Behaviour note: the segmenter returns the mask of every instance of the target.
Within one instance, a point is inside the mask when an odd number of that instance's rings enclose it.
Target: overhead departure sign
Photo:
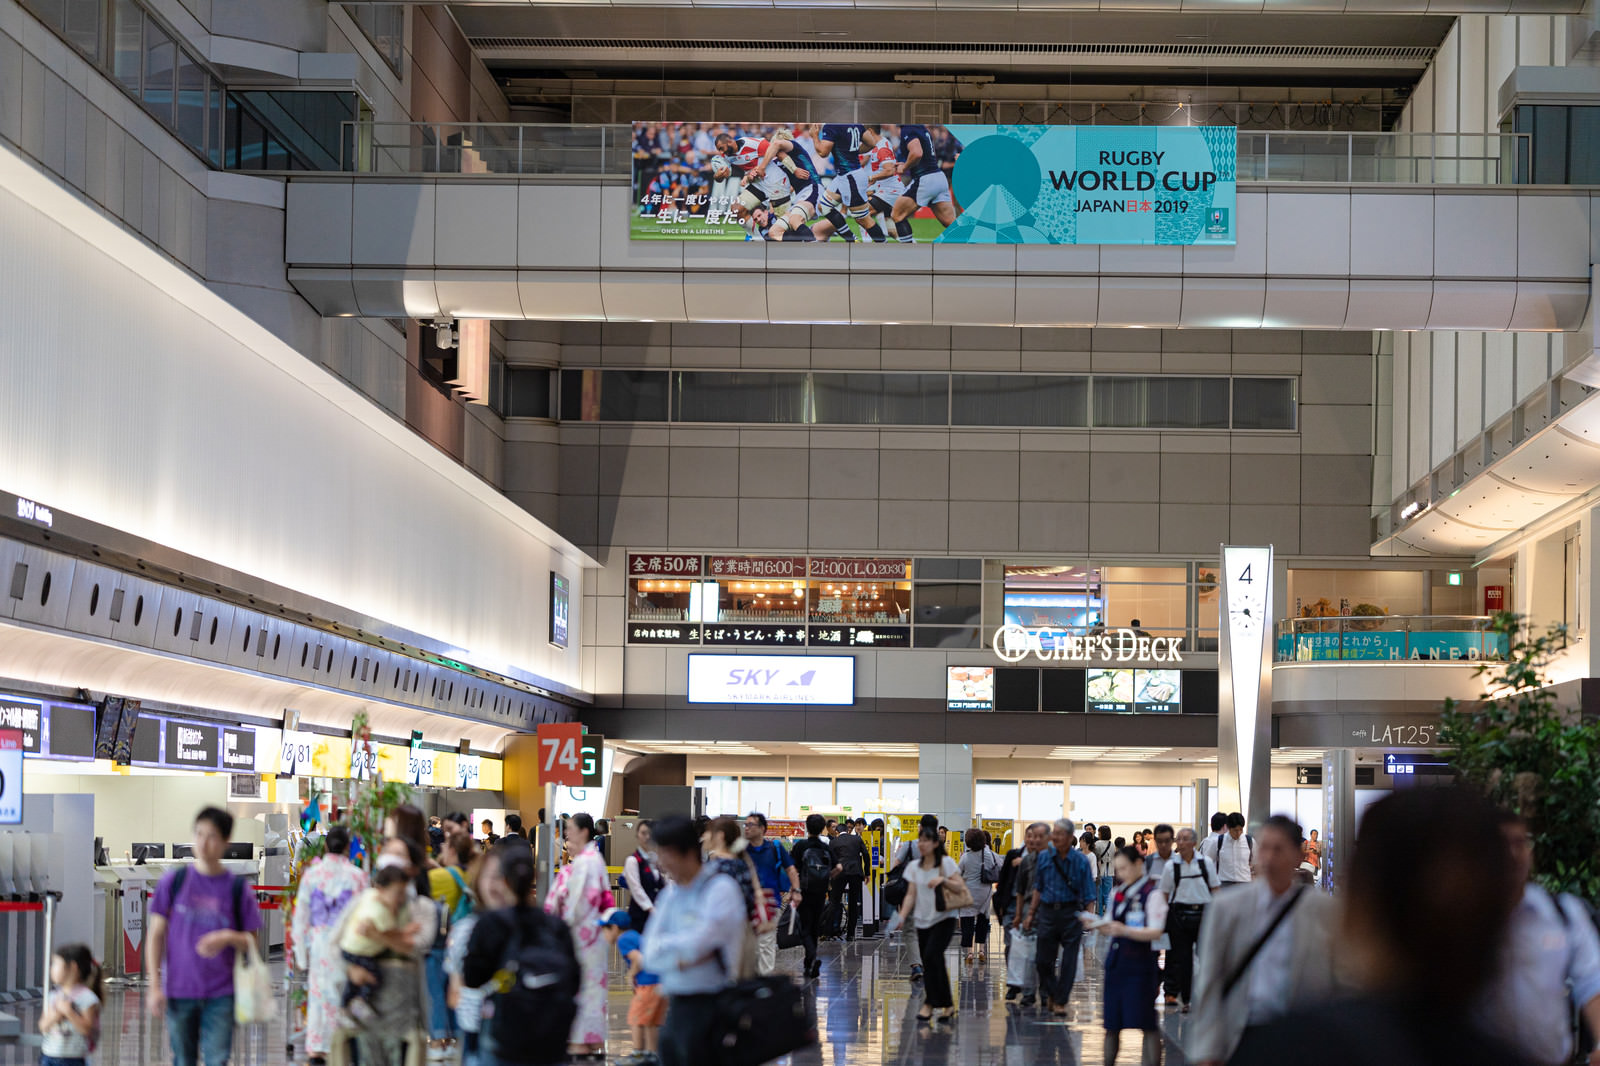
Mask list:
[[[19,730],[0,729],[0,825],[21,825],[23,800],[23,737]]]

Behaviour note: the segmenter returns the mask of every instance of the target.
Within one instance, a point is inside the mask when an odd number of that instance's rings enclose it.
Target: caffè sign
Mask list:
[[[1181,637],[1153,637],[1125,628],[1085,634],[1047,627],[1029,628],[1012,622],[997,628],[993,640],[993,651],[1006,663],[1017,663],[1030,656],[1046,662],[1068,662],[1093,664],[1151,662],[1182,663]]]

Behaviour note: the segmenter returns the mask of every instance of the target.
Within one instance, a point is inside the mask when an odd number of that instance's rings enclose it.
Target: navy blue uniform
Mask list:
[[[925,125],[901,125],[901,142],[898,156],[901,162],[909,161],[909,147],[914,140],[922,145],[922,155],[909,172],[908,177],[920,176],[940,169],[935,155],[931,135]]]
[[[841,174],[858,169],[861,165],[860,154],[863,148],[863,134],[865,127],[861,124],[826,124],[822,127],[819,139],[832,142],[831,157],[834,162],[836,172]]]

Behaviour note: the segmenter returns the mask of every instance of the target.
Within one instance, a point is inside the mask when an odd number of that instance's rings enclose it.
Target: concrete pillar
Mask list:
[[[1209,822],[1214,802],[1211,790],[1211,781],[1207,778],[1195,778],[1193,782],[1194,799],[1193,810],[1193,826],[1198,840],[1204,841],[1210,829]]]
[[[972,751],[970,745],[920,744],[919,749],[919,806],[922,813],[936,814],[944,825],[955,831],[963,831],[972,825],[973,786]]]
[[[1346,877],[1356,838],[1355,793],[1355,752],[1350,749],[1329,749],[1323,758],[1324,825],[1321,836],[1323,844],[1319,882],[1326,891],[1334,891]]]

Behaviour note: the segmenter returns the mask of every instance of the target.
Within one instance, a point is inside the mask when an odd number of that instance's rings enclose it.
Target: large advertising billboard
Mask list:
[[[825,124],[638,122],[633,124],[633,238],[642,240],[801,241],[1016,244],[1235,245],[1237,130],[1233,127]]]

